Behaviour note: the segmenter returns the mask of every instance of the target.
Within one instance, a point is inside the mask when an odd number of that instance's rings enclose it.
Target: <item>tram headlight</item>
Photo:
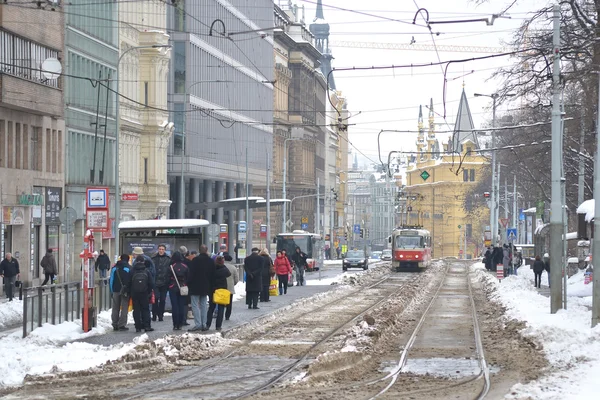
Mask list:
[[[401,253],[400,258],[404,258],[404,254],[403,256]]]
[[[416,253],[415,258],[417,258],[418,260],[419,256],[418,253],[417,255]]]

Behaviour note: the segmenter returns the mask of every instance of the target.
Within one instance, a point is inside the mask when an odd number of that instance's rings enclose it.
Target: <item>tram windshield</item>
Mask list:
[[[424,246],[423,241],[423,237],[417,236],[396,236],[395,241],[395,247],[399,249],[404,249],[423,248]]]

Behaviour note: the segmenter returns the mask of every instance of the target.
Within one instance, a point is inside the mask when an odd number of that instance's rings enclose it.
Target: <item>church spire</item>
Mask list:
[[[317,3],[317,7],[315,21],[318,19],[324,19],[323,8],[322,4],[322,0],[318,0]]]

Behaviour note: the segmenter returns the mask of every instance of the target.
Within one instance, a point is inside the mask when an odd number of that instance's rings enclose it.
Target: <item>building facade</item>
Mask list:
[[[0,228],[0,254],[3,259],[8,251],[19,261],[22,281],[29,285],[40,283],[41,269],[38,264],[48,248],[53,248],[59,267],[59,277],[64,277],[64,241],[60,233],[58,214],[64,203],[64,155],[65,127],[63,104],[64,78],[49,71],[59,72],[61,63],[64,69],[64,15],[29,2],[16,3],[0,5],[0,204],[2,208],[2,216]]]
[[[166,4],[158,1],[151,2],[121,2],[119,9],[120,28],[119,33],[119,47],[121,58],[119,65],[119,93],[124,94],[120,99],[120,147],[119,151],[121,216],[121,221],[132,220],[159,219],[168,217],[170,205],[167,175],[167,152],[173,129],[173,123],[168,121],[167,84],[171,50],[168,47],[169,36],[165,33],[167,20]]]
[[[260,29],[272,28],[273,14],[273,1],[261,0],[250,3],[243,0],[211,0],[187,1],[181,0],[168,9],[168,27],[173,54],[169,76],[169,107],[175,127],[168,154],[168,175],[171,199],[174,203],[170,213],[170,217],[201,217],[217,224],[228,224],[230,235],[234,232],[236,221],[247,220],[252,221],[251,215],[246,218],[244,210],[224,212],[222,208],[203,208],[200,203],[214,203],[220,200],[245,196],[246,170],[248,174],[248,193],[252,194],[254,185],[265,185],[267,160],[271,159],[273,144],[273,37]],[[248,237],[252,237],[253,223],[248,223]],[[230,240],[230,252],[236,243]]]
[[[477,233],[483,232],[485,223],[489,220],[489,210],[483,206],[473,210],[474,202],[469,199],[471,189],[481,179],[484,166],[489,161],[478,152],[479,146],[475,136],[470,134],[474,128],[466,97],[463,90],[453,136],[448,143],[440,145],[436,137],[434,126],[434,116],[431,111],[429,118],[429,128],[426,139],[422,115],[419,115],[419,134],[417,142],[418,152],[413,163],[408,168],[405,192],[408,224],[422,226],[431,232],[433,256],[437,258],[449,256],[465,258],[472,258],[478,254],[483,243],[483,237]]]

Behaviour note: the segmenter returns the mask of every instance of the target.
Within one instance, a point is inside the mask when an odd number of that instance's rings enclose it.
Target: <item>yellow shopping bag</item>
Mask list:
[[[230,303],[231,296],[231,292],[226,289],[216,289],[213,295],[213,301],[215,304],[222,305],[229,305]]]
[[[128,312],[131,312],[133,309],[133,302],[131,296],[129,299],[128,310]]]
[[[276,279],[271,279],[269,289],[269,295],[272,296],[277,296],[279,295],[278,288],[278,280]]]

